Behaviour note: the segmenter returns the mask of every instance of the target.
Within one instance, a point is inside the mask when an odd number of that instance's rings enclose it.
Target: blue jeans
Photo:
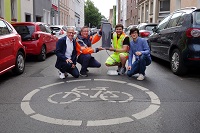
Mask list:
[[[141,74],[145,75],[146,66],[150,65],[151,63],[151,58],[149,58],[149,57],[145,55],[141,55],[140,58],[135,61],[131,66],[131,70],[129,70],[127,71],[127,75],[130,77],[133,75],[138,73]]]
[[[98,68],[102,66],[101,65],[95,58],[90,55],[92,54],[80,54],[78,57],[78,58],[77,62],[81,64],[82,67],[80,72],[82,73],[86,73],[87,68],[90,67],[94,67]]]
[[[72,64],[71,63],[63,62],[61,66],[60,72],[61,71],[63,73],[68,72],[66,73],[70,73],[73,77],[78,78],[79,76],[79,72],[76,66],[74,67],[76,68],[72,68]]]

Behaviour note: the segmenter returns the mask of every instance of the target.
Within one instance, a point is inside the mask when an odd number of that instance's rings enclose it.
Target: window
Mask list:
[[[46,32],[46,27],[45,29],[44,25],[40,24],[39,26],[41,31],[44,32]]]
[[[163,11],[170,11],[170,0],[161,0],[160,3],[160,9],[161,13]]]
[[[15,30],[19,33],[17,34],[20,34],[23,41],[30,40],[31,40],[32,36],[32,34],[33,34],[35,30],[35,26],[33,25],[16,25],[14,26]]]
[[[11,0],[11,17],[12,19],[16,19],[17,18],[16,15],[16,2],[15,4],[16,0]]]
[[[168,21],[171,17],[173,15],[170,15],[168,16],[161,21],[158,25],[158,31],[163,30],[165,28],[169,21]]]
[[[0,36],[3,35],[9,34],[10,32],[9,28],[7,26],[4,21],[0,20]]]
[[[194,12],[194,21],[196,24],[200,24],[200,12]]]
[[[169,28],[172,27],[176,27],[180,18],[181,18],[182,13],[179,12],[179,13],[172,14],[174,15],[172,16],[167,27]]]

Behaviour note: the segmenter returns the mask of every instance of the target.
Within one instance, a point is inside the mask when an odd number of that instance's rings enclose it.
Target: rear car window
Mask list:
[[[194,12],[194,21],[195,23],[200,25],[200,12],[198,11],[199,12]]]
[[[145,29],[145,30],[152,31],[152,29],[157,25],[148,25],[150,26],[146,26]]]
[[[19,33],[17,34],[20,34],[23,41],[26,40],[30,40],[32,38],[32,34],[33,34],[35,30],[35,26],[29,25],[31,26],[23,25],[14,25],[15,30]]]

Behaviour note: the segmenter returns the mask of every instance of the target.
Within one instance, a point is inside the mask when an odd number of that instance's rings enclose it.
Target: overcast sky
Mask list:
[[[90,1],[94,1],[93,2],[95,6],[96,7],[100,10],[98,11],[107,18],[109,18],[109,13],[110,9],[112,9],[114,4],[115,6],[116,4],[116,0],[92,0]]]

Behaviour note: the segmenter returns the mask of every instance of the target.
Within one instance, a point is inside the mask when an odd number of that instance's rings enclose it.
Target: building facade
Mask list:
[[[129,25],[138,24],[138,9],[137,4],[138,6],[138,0],[126,0],[127,2],[127,10],[126,19],[125,21],[126,23],[127,28]]]
[[[109,13],[109,17],[108,22],[113,25],[113,9],[110,9]]]
[[[0,0],[0,17],[3,18],[9,22],[14,21],[21,21],[21,0]]]
[[[21,0],[21,21],[24,22],[29,22],[33,21],[33,0]]]
[[[59,4],[59,0],[51,0],[52,3],[51,8],[51,16],[50,14],[51,20],[51,25],[58,25],[59,23],[59,8],[58,10]]]
[[[78,27],[82,27],[84,24],[84,0],[75,0],[75,26]]]
[[[127,27],[126,21],[127,17],[127,0],[121,0],[122,5],[121,3],[121,10],[122,8],[121,13],[121,23],[125,26],[123,27]]]
[[[188,7],[195,7],[200,8],[200,0],[189,0],[191,1],[185,0],[138,0],[137,9],[138,7],[138,23],[146,22],[149,23],[156,23],[160,22],[163,18],[172,12],[178,9]]]
[[[60,25],[68,25],[69,24],[68,20],[69,12],[69,0],[60,0],[59,3],[59,11],[60,21]]]
[[[75,26],[75,2],[76,1],[73,0],[69,1],[69,6],[68,10],[69,8],[68,22],[69,22],[68,25],[71,26]]]
[[[39,0],[34,0],[33,3],[33,17],[34,15],[33,20],[35,22],[43,22],[50,25],[51,23],[51,10],[52,4],[50,0],[41,0],[43,1]]]

